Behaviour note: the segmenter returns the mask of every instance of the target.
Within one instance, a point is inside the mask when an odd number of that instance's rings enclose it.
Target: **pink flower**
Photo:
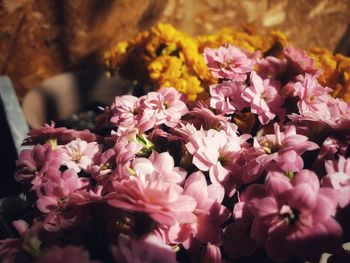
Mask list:
[[[339,156],[339,160],[330,160],[325,162],[325,166],[326,168],[327,174],[322,180],[322,184],[325,186],[330,187],[338,191],[339,204],[341,208],[346,207],[350,202],[350,158],[346,159],[342,156]]]
[[[221,257],[221,252],[219,247],[210,243],[208,243],[204,248],[202,251],[200,262],[205,263],[220,263],[222,262]]]
[[[312,142],[308,141],[308,137],[297,134],[295,126],[286,126],[285,131],[281,132],[278,124],[274,125],[275,134],[269,134],[260,137],[254,138],[253,148],[245,152],[245,157],[248,163],[242,176],[242,181],[246,183],[257,179],[261,174],[271,163],[275,163],[279,168],[286,172],[290,171],[295,172],[299,171],[303,168],[304,164],[303,160],[301,156],[304,152],[314,150],[319,148],[318,145]]]
[[[126,131],[137,127],[138,121],[138,115],[140,110],[139,107],[139,98],[129,95],[125,95],[123,96],[119,96],[115,98],[115,100],[110,109],[111,118],[110,119],[110,123],[118,128],[117,133],[120,135]]]
[[[191,196],[196,200],[197,204],[195,211],[198,220],[192,225],[195,229],[195,233],[194,237],[201,242],[205,244],[208,242],[215,245],[221,245],[222,241],[222,232],[220,225],[228,219],[229,215],[229,211],[221,203],[225,194],[224,190],[220,184],[213,184],[207,185],[206,179],[202,172],[198,171],[190,175],[186,180],[184,188],[185,189],[184,193]]]
[[[302,115],[305,112],[312,112],[316,113],[323,110],[322,108],[327,108],[326,104],[330,99],[330,95],[328,94],[331,90],[331,89],[323,87],[318,83],[315,76],[309,74],[305,74],[305,77],[295,83],[294,84],[294,94],[299,97],[298,106],[299,111]]]
[[[213,129],[217,129],[220,130],[225,126],[227,125],[229,118],[221,114],[216,114],[205,106],[201,104],[191,110],[187,115],[191,119],[187,122],[193,124],[198,130],[202,128],[205,130]],[[237,125],[235,129],[236,131],[237,129]],[[231,125],[234,126],[234,124]]]
[[[207,65],[213,76],[217,78],[231,79],[237,81],[244,81],[247,77],[247,73],[251,72],[256,62],[248,56],[246,52],[239,48],[234,46],[230,46],[226,47],[222,46],[217,49],[213,49],[207,48],[204,49],[204,58]]]
[[[257,62],[257,71],[260,76],[265,79],[266,78],[275,79],[279,78],[285,73],[286,67],[286,61],[278,59],[278,58],[270,56],[267,56],[267,57]]]
[[[150,235],[145,238],[139,239],[133,239],[128,236],[121,234],[118,239],[118,246],[112,246],[112,251],[114,258],[116,262],[125,263],[161,263],[165,262],[170,263],[176,263],[176,256],[171,247],[162,242],[154,236]]]
[[[222,247],[231,260],[239,257],[246,257],[252,255],[257,247],[259,247],[259,242],[251,238],[250,233],[254,217],[249,207],[249,202],[256,198],[260,198],[265,196],[265,190],[263,186],[259,184],[253,184],[248,186],[245,191],[239,194],[238,197],[239,203],[238,201],[235,205],[232,213],[234,221],[230,224],[224,229],[224,242]]]
[[[48,213],[51,211],[68,206],[72,199],[73,193],[80,191],[87,191],[90,184],[89,179],[85,178],[79,178],[75,171],[72,169],[68,169],[62,173],[57,170],[50,170],[46,178],[36,190],[38,198],[36,204],[39,210],[44,213]]]
[[[36,256],[40,250],[40,241],[38,238],[38,233],[41,227],[41,223],[35,222],[30,228],[25,220],[17,220],[12,222],[13,227],[18,231],[19,237],[15,238],[9,238],[0,240],[0,256],[1,262],[7,263],[18,262],[30,262],[30,256]]]
[[[102,146],[94,142],[89,143],[79,138],[67,144],[60,147],[62,151],[62,164],[73,170],[78,173],[82,170],[87,170],[88,166],[92,164],[95,156],[99,154]]]
[[[215,109],[225,114],[231,114],[242,109],[250,105],[241,97],[241,95],[246,87],[242,82],[225,81],[219,84],[215,84],[210,86],[210,92],[211,96],[210,101],[210,106]]]
[[[292,46],[286,46],[288,47],[284,48],[283,53],[287,60],[287,71],[289,76],[293,77],[300,74],[308,73],[317,77],[318,76],[323,72],[317,68],[313,59],[307,55],[307,53]]]
[[[45,174],[49,168],[55,169],[59,169],[61,165],[61,156],[62,152],[59,149],[53,150],[50,144],[41,145],[35,145],[33,149],[24,149],[20,154],[19,159],[16,163],[18,170],[15,176],[17,181],[22,181],[31,180],[35,177],[41,178]]]
[[[54,122],[52,122],[51,125],[45,124],[45,126],[41,128],[32,130],[28,133],[28,137],[24,139],[23,145],[27,145],[42,144],[49,142],[60,145],[61,144],[65,144],[69,142],[78,138],[90,142],[96,140],[96,136],[87,130],[82,131],[78,131],[61,127],[56,128]]]
[[[209,171],[210,179],[212,183],[222,183],[225,187],[225,182],[228,181],[233,167],[235,167],[235,159],[239,156],[241,149],[241,145],[248,138],[244,136],[239,137],[232,129],[227,131],[223,130],[219,131],[211,129],[206,131],[201,130],[188,137],[188,143],[185,144],[186,148],[193,157],[192,163],[201,171]],[[232,194],[234,193],[234,185],[226,185],[227,189],[226,190]]]
[[[260,122],[263,124],[267,124],[271,120],[275,118],[275,116],[283,113],[282,105],[284,101],[283,97],[280,94],[280,82],[269,79],[262,79],[256,72],[252,72],[250,78],[250,87],[246,88],[242,95],[243,99],[244,99],[249,103],[251,108],[251,112],[257,114]]]
[[[155,127],[159,125],[164,124],[169,127],[173,127],[177,126],[181,118],[188,110],[185,103],[181,99],[183,95],[173,88],[164,88],[156,92],[150,92],[146,95],[140,98],[140,117],[139,121],[138,126],[142,131],[146,131]]]
[[[81,247],[78,247],[69,245],[69,246],[62,247],[54,246],[47,248],[41,253],[39,257],[34,260],[33,263],[45,263],[49,262],[56,263],[77,263],[75,262],[84,263],[97,263],[101,261],[90,260],[89,253]]]
[[[322,252],[328,251],[338,245],[342,230],[340,226],[333,218],[336,211],[337,201],[336,193],[333,189],[327,188],[320,188],[318,178],[312,171],[306,170],[302,170],[289,182],[288,178],[281,173],[275,172],[269,174],[265,182],[266,195],[264,197],[254,198],[250,203],[252,211],[255,216],[251,232],[251,236],[256,240],[264,242],[267,253],[272,259],[281,262],[293,255],[304,260],[316,260]]]
[[[136,175],[127,180],[115,181],[113,183],[115,194],[111,195],[111,199],[108,202],[109,205],[131,212],[140,212],[148,214],[153,220],[160,224],[171,226],[178,222],[183,223],[189,223],[195,221],[195,216],[193,213],[197,202],[190,196],[184,195],[182,187],[176,184],[166,182],[162,179],[162,175],[158,173],[145,174],[141,172],[136,171]]]
[[[181,184],[184,180],[187,174],[186,171],[179,167],[174,167],[175,165],[173,157],[167,152],[160,153],[153,152],[149,159],[143,158],[138,158],[133,161],[132,167],[136,172],[137,175],[147,176],[145,175],[149,174],[160,174],[163,181],[170,183]]]
[[[125,137],[121,137],[119,141],[115,143],[114,147],[103,152],[95,161],[93,165],[89,166],[88,170],[96,180],[100,183],[108,190],[110,186],[109,184],[115,180],[119,180],[128,179],[131,174],[131,163],[135,158],[137,153],[141,151],[142,147],[139,143],[132,141],[128,141]]]

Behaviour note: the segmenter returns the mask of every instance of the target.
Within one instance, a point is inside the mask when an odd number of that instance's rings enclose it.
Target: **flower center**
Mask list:
[[[280,210],[279,213],[280,219],[284,221],[287,225],[294,225],[299,218],[300,214],[300,212],[296,209],[292,208],[287,205],[283,205]]]
[[[263,147],[262,148],[266,154],[271,154],[279,151],[280,149],[280,145],[276,144],[273,143],[269,141],[264,140],[259,144]]]
[[[230,65],[231,66],[233,61],[231,59],[227,59],[221,64],[221,68],[228,70],[230,69]]]
[[[57,201],[59,205],[60,206],[64,206],[68,201],[68,197],[66,196],[62,197],[61,197],[57,199]]]
[[[76,151],[74,151],[73,156],[72,154],[71,160],[75,162],[75,163],[79,163],[81,159],[82,156],[80,152]]]
[[[100,169],[103,170],[112,169],[112,165],[109,163],[104,163],[100,165]]]

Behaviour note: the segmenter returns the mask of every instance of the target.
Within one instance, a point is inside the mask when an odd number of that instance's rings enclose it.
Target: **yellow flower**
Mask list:
[[[188,101],[192,101],[196,100],[197,96],[202,93],[203,93],[204,89],[201,85],[200,79],[199,81],[198,77],[185,75],[181,78],[175,79],[170,79],[161,84],[160,87],[173,87],[180,92],[187,95]]]
[[[165,56],[160,56],[154,59],[148,66],[149,75],[152,81],[157,82],[163,82],[166,80],[176,79],[181,77],[183,70],[183,66],[182,62],[179,58],[174,56],[164,55]]]
[[[170,24],[158,23],[158,24],[154,26],[151,30],[152,33],[163,42],[168,43],[177,43],[181,40],[182,34],[182,33],[178,31],[172,26]]]
[[[334,58],[333,56],[327,49],[323,48],[313,48],[309,50],[309,55],[314,59],[315,63],[318,68],[322,69],[322,74],[318,77],[318,81],[319,81],[321,85],[326,86],[331,88],[335,87],[338,79],[337,62]]]

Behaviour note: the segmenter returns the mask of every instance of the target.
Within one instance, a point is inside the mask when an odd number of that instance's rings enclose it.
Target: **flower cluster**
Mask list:
[[[205,47],[217,48],[227,43],[242,47],[249,51],[254,51],[259,50],[263,52],[270,50],[274,47],[278,52],[287,42],[286,38],[282,33],[276,32],[271,32],[269,36],[263,37],[255,33],[249,28],[240,31],[231,29],[225,29],[219,32],[215,35],[204,35],[193,38],[177,30],[169,24],[158,23],[148,31],[139,33],[131,40],[121,42],[105,54],[105,64],[108,76],[113,75],[116,71],[124,77],[138,83],[144,87],[142,88],[157,90],[163,87],[173,87],[182,93],[186,94],[190,101],[205,97],[208,85],[217,82],[215,75],[211,75],[204,61],[202,54]]]
[[[261,59],[258,53],[236,46],[225,44],[216,49],[211,47],[204,48],[203,60],[214,82],[209,86],[207,98],[194,102],[176,89],[165,87],[138,97],[127,95],[116,97],[114,103],[99,115],[95,132],[79,131],[47,125],[40,129],[31,131],[24,142],[33,148],[23,150],[18,161],[16,179],[24,185],[28,201],[35,210],[26,218],[28,223],[20,219],[13,223],[20,237],[0,241],[0,257],[6,262],[45,262],[51,257],[59,262],[66,255],[75,262],[215,262],[242,260],[248,257],[258,260],[266,256],[277,262],[317,262],[324,251],[345,257],[341,244],[350,240],[349,220],[350,216],[350,106],[343,99],[331,97],[332,88],[323,86],[318,79],[322,74],[314,59],[295,47],[287,46],[281,58],[270,56]],[[170,73],[170,78],[179,79],[181,75]],[[169,35],[166,40],[175,41],[176,36]],[[159,78],[167,77],[165,73],[159,73]]]
[[[258,51],[255,55],[266,58],[271,65],[275,62],[270,56],[279,57],[284,57],[282,49],[290,44],[283,32],[272,31],[264,35],[258,34],[253,27],[245,25],[241,29],[225,28],[212,35],[202,35],[191,37],[167,24],[159,23],[147,31],[139,33],[131,40],[118,43],[115,47],[105,53],[105,64],[107,76],[117,73],[137,84],[138,88],[157,90],[163,87],[173,87],[182,93],[186,94],[190,101],[208,97],[208,85],[217,83],[217,73],[211,74],[205,64],[202,54],[206,48],[218,49],[218,54],[221,53],[220,47],[229,44],[243,49],[253,54]],[[326,48],[311,48],[308,53],[315,62],[315,67],[321,70],[317,78],[320,84],[332,88],[332,97],[338,97],[350,103],[350,58],[339,54],[333,56]],[[248,69],[241,67],[243,71]],[[232,48],[231,53],[236,51]]]

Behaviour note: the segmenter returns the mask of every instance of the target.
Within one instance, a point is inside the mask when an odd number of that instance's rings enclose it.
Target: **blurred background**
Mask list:
[[[9,75],[20,98],[29,90],[50,77],[63,72],[81,70],[101,66],[104,52],[121,40],[125,40],[133,36],[136,32],[147,29],[159,21],[171,23],[177,28],[192,35],[208,33],[213,33],[226,26],[233,26],[238,27],[245,24],[252,24],[261,32],[272,29],[277,29],[283,31],[295,45],[305,49],[316,46],[325,47],[334,52],[349,54],[350,48],[350,0],[246,0],[242,1],[222,0],[76,0],[0,0],[0,75]]]

